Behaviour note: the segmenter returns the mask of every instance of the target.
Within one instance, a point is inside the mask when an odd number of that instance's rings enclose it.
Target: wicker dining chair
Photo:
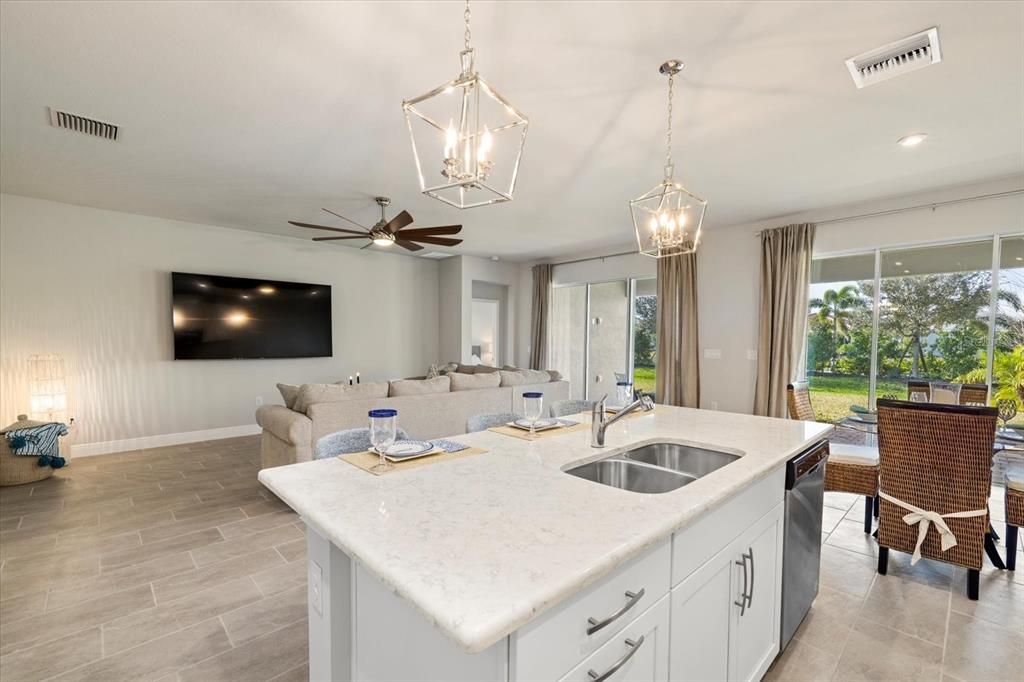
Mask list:
[[[1024,527],[1024,471],[1007,471],[1005,485],[1005,509],[1006,519],[1005,526],[1006,568],[1011,571],[1015,570],[1019,528]]]
[[[995,552],[994,542],[989,534],[988,500],[991,488],[991,470],[997,411],[993,408],[881,400],[877,403],[880,464],[879,486],[880,510],[878,537],[878,574],[886,575],[889,549],[908,553],[968,568],[968,596],[972,601],[978,598],[980,571],[985,552]],[[955,543],[943,550],[940,529],[925,518],[926,534],[918,546],[920,526],[917,522],[921,512],[940,515],[955,538]]]
[[[960,388],[958,401],[960,405],[970,405],[985,406],[988,402],[988,388],[986,384],[962,384]],[[919,393],[925,395],[925,402],[930,402],[932,398],[932,392],[931,383],[927,381],[915,380],[909,380],[907,383],[907,400],[912,400],[913,393]]]
[[[868,534],[872,532],[873,520],[877,515],[877,498],[879,463],[877,448],[866,446],[829,442],[830,453],[825,471],[825,491],[850,493],[865,496],[864,517],[864,532]],[[805,421],[817,421],[812,405],[807,382],[795,382],[787,386],[787,396],[790,418]],[[835,428],[847,428],[837,424]]]

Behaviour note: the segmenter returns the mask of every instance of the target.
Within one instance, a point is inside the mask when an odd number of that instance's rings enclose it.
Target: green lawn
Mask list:
[[[645,393],[653,393],[655,390],[655,380],[656,372],[655,368],[636,367],[634,370],[633,381],[635,390],[639,390]]]
[[[814,376],[809,379],[812,404],[818,421],[837,422],[850,414],[850,406],[854,404],[868,406],[869,379],[865,377],[847,376]],[[902,399],[906,398],[906,383],[896,380],[879,380],[876,391],[878,397],[890,394]]]

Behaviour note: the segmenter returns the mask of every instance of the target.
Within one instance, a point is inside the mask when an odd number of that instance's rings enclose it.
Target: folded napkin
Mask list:
[[[469,448],[470,447],[459,442],[443,439],[430,440],[433,445],[447,453],[455,453]]]

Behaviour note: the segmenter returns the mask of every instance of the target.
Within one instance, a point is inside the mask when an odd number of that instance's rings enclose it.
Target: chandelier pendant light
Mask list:
[[[685,65],[679,60],[669,60],[660,66],[659,72],[668,77],[666,156],[663,180],[648,192],[630,201],[630,209],[635,231],[639,252],[645,255],[658,258],[695,252],[699,245],[702,224],[707,202],[693,194],[674,179],[674,166],[672,158],[672,127],[674,78]]]
[[[464,49],[460,52],[461,72],[458,77],[420,96],[402,102],[411,139],[421,192],[460,209],[512,201],[529,120],[476,72],[474,61],[475,54],[470,42],[470,8],[467,0],[464,14],[465,28]]]

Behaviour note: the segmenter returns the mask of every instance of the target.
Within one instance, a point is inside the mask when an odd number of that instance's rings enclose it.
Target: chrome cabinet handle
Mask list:
[[[750,586],[749,591],[746,597],[746,604],[749,609],[752,605],[752,600],[755,584],[755,566],[754,555],[752,547],[749,547],[750,571]]]
[[[619,618],[631,609],[642,599],[645,594],[645,589],[643,588],[636,592],[626,591],[625,595],[628,601],[623,607],[611,615],[600,621],[592,617],[588,618],[588,622],[589,626],[586,631],[586,635],[591,635],[607,626]]]
[[[742,617],[745,613],[748,603],[747,597],[749,576],[747,568],[747,556],[745,552],[739,561],[734,561],[735,565],[743,567],[743,587],[740,598],[734,602],[734,605],[739,606],[741,610],[740,616]]]
[[[626,638],[625,643],[629,650],[617,661],[603,673],[598,673],[592,669],[588,670],[587,675],[595,682],[603,682],[624,666],[643,644],[645,640],[645,636],[640,636],[636,641]]]

